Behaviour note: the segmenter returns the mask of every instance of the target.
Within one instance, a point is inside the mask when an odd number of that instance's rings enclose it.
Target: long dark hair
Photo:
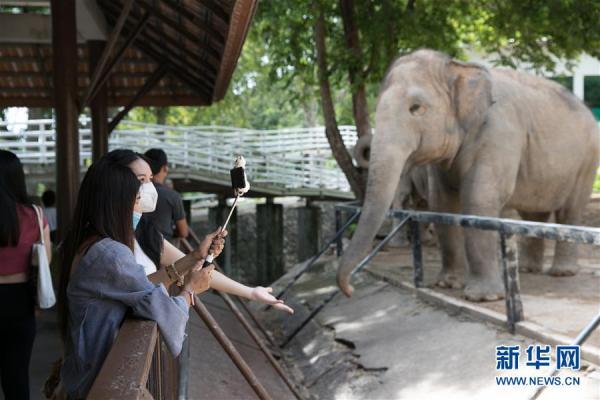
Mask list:
[[[17,246],[20,235],[20,226],[16,208],[17,203],[30,205],[26,190],[25,178],[23,168],[19,159],[14,153],[4,150],[0,150],[0,222],[0,247],[13,246]]]
[[[109,238],[124,244],[133,250],[134,234],[132,222],[133,210],[140,184],[139,180],[128,165],[141,157],[131,150],[115,150],[106,154],[99,160],[90,166],[81,184],[73,218],[71,225],[61,246],[61,269],[58,302],[61,331],[64,340],[68,339],[68,302],[66,294],[73,261],[83,244],[98,239]]]
[[[160,260],[163,249],[163,244],[164,238],[155,225],[147,216],[147,214],[143,214],[135,233],[138,243],[143,251],[150,259],[154,263],[158,269],[160,265]]]

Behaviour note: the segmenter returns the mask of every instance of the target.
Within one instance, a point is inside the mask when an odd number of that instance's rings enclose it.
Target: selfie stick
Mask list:
[[[249,190],[250,186],[246,178],[245,171],[245,161],[243,156],[238,156],[236,159],[234,168],[230,170],[230,172],[232,187],[236,196],[232,205],[232,207],[222,227],[221,231],[225,230],[236,206],[239,198]],[[210,265],[214,260],[214,254],[209,254],[204,262],[203,267]]]

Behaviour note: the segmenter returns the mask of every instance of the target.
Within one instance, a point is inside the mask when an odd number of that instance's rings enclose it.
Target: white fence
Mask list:
[[[350,191],[349,184],[333,158],[323,127],[268,130],[255,130],[216,126],[195,126],[187,127],[165,126],[128,121],[119,124],[120,129],[114,131],[109,140],[109,149],[128,148],[142,153],[150,148],[162,148],[167,154],[174,170],[181,168],[187,171],[228,177],[235,155],[243,155],[247,161],[247,174],[254,185],[266,184],[291,189],[299,188]],[[55,160],[55,141],[54,120],[28,120],[26,129],[16,133],[9,131],[7,122],[0,122],[0,148],[15,152],[24,164],[53,167]],[[91,138],[90,119],[82,117],[80,121],[80,165],[84,169],[91,161]],[[340,126],[344,142],[349,149],[356,143],[356,132],[354,126]]]

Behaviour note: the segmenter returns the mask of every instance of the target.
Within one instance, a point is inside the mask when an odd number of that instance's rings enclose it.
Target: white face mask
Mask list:
[[[140,196],[140,205],[142,213],[149,213],[155,211],[158,197],[158,194],[152,182],[148,182],[144,183],[140,186],[139,192]]]

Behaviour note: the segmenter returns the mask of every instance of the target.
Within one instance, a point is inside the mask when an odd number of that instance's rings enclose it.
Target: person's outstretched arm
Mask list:
[[[266,288],[258,286],[253,288],[242,284],[234,280],[215,270],[212,274],[212,279],[209,287],[219,291],[257,301],[271,305],[275,308],[292,314],[293,310],[282,301],[277,299],[271,294],[272,290],[270,287]],[[163,253],[161,257],[161,265],[169,265],[181,258],[184,257],[184,253],[178,249],[169,242],[165,240]],[[211,235],[206,236],[211,240],[215,235]]]

